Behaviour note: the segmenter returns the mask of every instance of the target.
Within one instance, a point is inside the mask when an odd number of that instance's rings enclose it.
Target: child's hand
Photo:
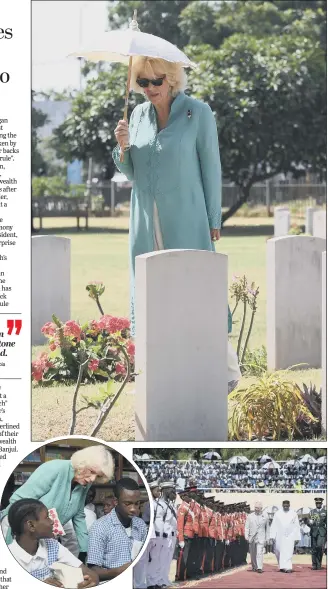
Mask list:
[[[97,575],[93,573],[92,575],[90,574],[84,575],[84,580],[83,582],[78,584],[78,589],[84,589],[94,587],[98,585],[99,583],[99,579]]]
[[[50,585],[57,587],[63,588],[65,586],[56,579],[52,577],[46,578],[43,582]]]

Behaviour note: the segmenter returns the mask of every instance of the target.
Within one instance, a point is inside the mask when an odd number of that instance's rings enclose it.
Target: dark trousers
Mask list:
[[[223,562],[225,546],[223,541],[221,540],[217,540],[215,546],[215,553],[214,568],[215,572],[220,572],[223,568]]]
[[[230,543],[230,566],[233,567],[234,567],[238,566],[239,562],[239,546],[237,541],[235,540]]]
[[[208,538],[206,537],[201,537],[203,538],[199,538],[200,552],[200,574],[204,574],[205,563],[208,546]]]
[[[225,546],[225,550],[223,564],[223,568],[230,568],[231,566],[231,557],[232,545],[231,540],[228,545],[226,543]]]
[[[179,549],[179,553],[177,563],[176,580],[187,580],[188,568],[191,564],[190,559],[190,552],[193,540],[185,538],[184,540],[185,544],[183,550]]]
[[[214,570],[215,547],[215,540],[211,538],[206,538],[205,549],[204,574],[214,573]]]
[[[244,539],[242,536],[238,536],[235,542],[235,555],[234,566],[241,566],[241,565],[246,563],[246,557],[245,552]]]
[[[201,567],[202,563],[203,551],[203,544],[202,542],[203,538],[192,538],[191,545],[188,559],[187,572],[187,578],[193,578],[196,576],[200,576],[202,573]]]
[[[241,536],[239,540],[241,548],[241,564],[247,564],[247,563],[248,543],[245,538],[244,536]]]
[[[324,545],[323,544],[323,540],[320,536],[318,537],[312,537],[311,540],[311,548],[312,562],[312,566],[315,568],[321,568],[322,562]]]

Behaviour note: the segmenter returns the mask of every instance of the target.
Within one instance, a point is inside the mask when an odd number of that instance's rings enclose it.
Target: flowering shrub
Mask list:
[[[106,289],[101,282],[92,282],[87,285],[86,289],[89,295],[96,303],[101,315],[99,320],[92,320],[82,325],[73,320],[63,322],[53,314],[51,322],[46,322],[41,331],[48,340],[49,348],[49,353],[43,351],[32,363],[32,379],[41,384],[51,383],[55,381],[76,382],[71,409],[72,416],[69,433],[74,435],[78,414],[82,411],[91,407],[98,410],[98,415],[90,435],[96,435],[128,382],[133,378],[135,346],[130,337],[130,321],[126,318],[104,314],[99,299]],[[81,385],[88,383],[95,383],[99,381],[105,383],[98,392],[91,396],[82,395],[83,406],[78,409],[78,396]],[[113,393],[113,385],[116,381],[120,384],[117,392]]]
[[[32,376],[34,381],[46,383],[53,381],[69,381],[77,379],[82,355],[87,361],[82,381],[87,382],[103,381],[110,379],[121,380],[126,373],[126,361],[124,351],[128,357],[131,365],[133,367],[135,352],[135,345],[130,339],[130,323],[128,319],[104,314],[99,321],[93,320],[83,325],[73,320],[63,323],[57,317],[53,316],[53,321],[45,324],[41,331],[47,337],[50,353],[42,352],[32,364]]]
[[[86,288],[89,295],[96,303],[101,313],[99,321],[94,319],[82,325],[72,319],[64,323],[54,315],[52,321],[45,324],[41,330],[44,336],[48,339],[49,353],[43,352],[32,362],[32,380],[41,383],[50,383],[54,381],[76,381],[79,375],[80,365],[84,364],[82,382],[94,383],[98,381],[103,382],[109,380],[122,381],[127,373],[127,364],[128,362],[131,375],[134,368],[135,344],[130,340],[130,321],[126,318],[104,314],[99,299],[106,289],[102,282],[90,282]]]
[[[38,381],[42,380],[44,373],[48,371],[49,369],[53,367],[53,363],[49,360],[47,353],[46,354],[45,352],[40,354],[36,360],[32,363],[32,376],[33,380]]]

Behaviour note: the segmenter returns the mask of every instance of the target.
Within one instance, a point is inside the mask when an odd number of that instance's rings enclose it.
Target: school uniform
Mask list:
[[[138,562],[134,565],[133,570],[133,585],[134,589],[147,589],[147,575],[149,559],[149,553],[151,541],[149,540],[146,548]],[[146,501],[142,515],[142,519],[145,523],[149,530],[151,514],[150,513],[150,501]]]
[[[82,562],[71,553],[55,539],[40,539],[36,554],[32,555],[26,551],[14,540],[8,547],[17,562],[29,573],[36,578],[42,581],[54,575],[49,567],[55,562],[57,562],[77,568],[81,566]]]

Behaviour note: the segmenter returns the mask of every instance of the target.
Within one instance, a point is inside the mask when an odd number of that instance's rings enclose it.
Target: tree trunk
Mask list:
[[[240,209],[242,205],[246,203],[249,197],[251,185],[247,185],[243,187],[241,187],[241,194],[236,203],[233,204],[227,212],[223,213],[222,218],[222,225]]]

